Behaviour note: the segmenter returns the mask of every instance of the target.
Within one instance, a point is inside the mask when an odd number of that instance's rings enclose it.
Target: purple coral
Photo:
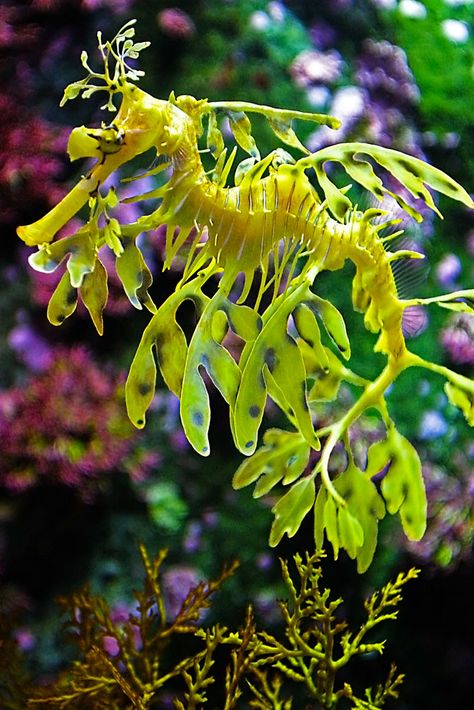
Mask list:
[[[195,24],[189,15],[181,9],[174,7],[169,7],[159,12],[157,16],[157,22],[159,27],[163,33],[176,38],[190,38],[195,34],[196,30]]]
[[[452,362],[461,365],[474,365],[474,316],[469,314],[460,313],[455,315],[451,318],[447,327],[442,330],[440,338],[442,344]]]
[[[58,156],[64,154],[68,130],[53,126],[23,107],[11,96],[0,94],[0,112],[2,116],[2,126],[0,146],[0,191],[8,195],[7,206],[1,211],[1,222],[8,223],[15,221],[17,212],[26,203],[42,203],[53,204],[64,196],[64,188],[60,183],[62,160]]]
[[[472,547],[474,540],[474,527],[472,523],[472,507],[474,495],[472,464],[463,452],[459,452],[457,456],[455,477],[445,469],[431,464],[423,466],[423,476],[426,488],[428,503],[428,519],[426,533],[418,543],[405,539],[404,544],[417,559],[426,563],[434,563],[446,568],[452,568],[462,560],[472,557]]]
[[[388,105],[399,104],[412,105],[417,103],[420,97],[420,93],[408,64],[406,54],[401,48],[386,41],[377,41],[368,38],[364,43],[362,53],[359,58],[356,77],[359,85],[365,88],[371,99],[378,102],[382,105]]]
[[[305,88],[314,84],[329,84],[333,83],[340,77],[343,66],[343,62],[341,57],[337,51],[333,50],[325,52],[314,50],[305,50],[296,56],[290,68],[290,72],[296,85]]]

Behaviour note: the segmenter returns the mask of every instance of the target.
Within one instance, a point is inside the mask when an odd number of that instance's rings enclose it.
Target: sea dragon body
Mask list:
[[[285,532],[292,536],[313,504],[317,513],[316,540],[321,545],[323,528],[336,549],[344,546],[363,570],[371,560],[381,504],[372,477],[387,465],[395,473],[398,458],[411,462],[411,475],[400,475],[400,489],[384,491],[389,513],[399,510],[406,533],[418,539],[424,531],[426,504],[419,462],[412,446],[395,430],[383,395],[388,387],[405,368],[419,365],[445,376],[447,397],[473,422],[474,385],[471,380],[413,354],[407,348],[402,326],[403,312],[412,305],[434,303],[470,313],[473,289],[427,299],[400,299],[392,267],[393,260],[422,258],[422,254],[406,249],[387,250],[395,235],[383,233],[396,222],[382,206],[360,211],[347,196],[348,187],[340,189],[328,178],[326,163],[339,163],[352,179],[381,201],[388,195],[396,199],[402,209],[420,222],[422,216],[399,195],[390,191],[374,171],[372,162],[392,174],[411,194],[438,212],[428,186],[472,208],[474,204],[467,192],[444,172],[404,153],[361,143],[343,143],[310,154],[290,127],[294,118],[337,126],[336,118],[238,102],[211,102],[187,96],[158,100],[131,83],[137,76],[125,65],[124,37],[131,37],[129,22],[111,43],[99,44],[106,69],[102,76],[89,70],[89,77],[66,88],[65,99],[104,88],[111,97],[121,94],[121,103],[112,123],[93,130],[84,126],[73,129],[67,149],[72,159],[97,157],[97,162],[62,201],[37,222],[17,229],[26,244],[40,248],[29,260],[35,268],[50,273],[67,257],[67,270],[51,300],[47,316],[57,325],[74,311],[77,288],[100,333],[107,294],[107,276],[98,254],[105,244],[115,253],[117,270],[132,304],[139,308],[145,305],[153,315],[134,358],[127,385],[127,405],[131,420],[141,428],[154,393],[156,372],[153,350],[167,386],[181,398],[183,428],[196,451],[208,455],[209,399],[201,373],[204,368],[229,405],[232,434],[238,449],[248,455],[254,454],[267,395],[281,407],[296,431],[264,435],[265,446],[239,468],[233,481],[236,488],[257,481],[256,496],[268,491],[280,481],[290,488],[276,505],[271,541],[275,545]],[[322,344],[318,321],[322,323],[343,359],[350,358],[350,345],[342,317],[332,304],[310,290],[318,272],[340,270],[348,258],[355,266],[352,290],[353,308],[363,313],[366,329],[380,334],[375,348],[387,356],[387,366],[372,383],[347,369],[331,349]],[[159,199],[157,208],[132,223],[120,225],[108,212],[116,203],[115,190],[104,198],[99,191],[105,180],[124,164],[152,149],[162,161],[147,173],[166,175],[162,185],[132,200]],[[152,279],[136,241],[140,233],[152,231],[166,224],[165,269],[178,255],[184,258],[183,276],[174,294],[157,308],[148,292]],[[388,432],[381,452],[370,454],[365,473],[355,468],[347,434],[350,427],[369,406],[378,409]],[[310,403],[328,397],[321,384],[331,379],[338,384],[342,379],[363,388],[362,394],[340,420],[315,430]],[[280,140],[306,154],[297,160],[279,148],[262,159],[252,137],[248,113],[262,113]],[[234,185],[228,184],[237,148],[228,155],[216,117],[225,113],[237,144],[250,155],[235,170]],[[199,321],[189,344],[174,316],[183,300],[193,301]],[[349,501],[345,487],[353,476],[366,493],[369,510],[364,520]],[[329,459],[337,441],[343,441],[348,457],[348,468],[334,481],[329,474]],[[89,220],[76,234],[55,240],[57,234],[86,203],[92,208]],[[216,162],[210,172],[203,164],[199,142],[203,133],[203,118],[207,121],[207,150]],[[223,342],[230,329],[245,343],[237,361]],[[220,276],[216,294],[210,299],[201,288],[214,275]],[[307,472],[310,449],[318,450],[324,440],[317,466]],[[111,56],[117,61],[113,77],[107,64]],[[314,481],[319,473],[322,483],[317,498]],[[89,83],[99,76],[105,87]],[[297,333],[288,326],[292,317]]]

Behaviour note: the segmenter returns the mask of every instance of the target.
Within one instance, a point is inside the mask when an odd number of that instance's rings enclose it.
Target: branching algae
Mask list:
[[[43,707],[86,710],[94,708],[163,708],[172,706],[179,710],[192,710],[206,706],[230,710],[241,707],[265,710],[288,710],[298,707],[334,709],[339,706],[370,710],[384,707],[389,700],[397,697],[403,678],[393,663],[384,682],[365,689],[363,693],[341,678],[355,657],[384,653],[384,641],[371,641],[378,626],[385,621],[396,619],[404,585],[418,574],[413,568],[372,594],[364,603],[365,618],[359,626],[351,629],[341,613],[342,599],[333,597],[330,589],[323,586],[320,551],[311,556],[294,556],[296,574],[285,561],[280,562],[290,601],[279,603],[284,628],[275,635],[258,627],[250,607],[242,627],[236,630],[217,624],[207,627],[202,625],[203,612],[212,604],[212,597],[235,570],[235,564],[225,569],[217,580],[202,582],[189,593],[174,617],[169,618],[166,598],[160,580],[165,551],[151,559],[142,545],[141,552],[145,573],[144,587],[135,593],[136,607],[125,620],[117,621],[107,601],[85,588],[60,601],[66,613],[65,635],[78,651],[77,659],[48,683],[32,685],[23,671],[14,643],[8,643],[3,653],[0,645],[0,701],[11,710]]]
[[[201,455],[209,455],[210,406],[204,370],[229,405],[231,429],[236,448],[248,457],[233,477],[236,488],[255,483],[256,498],[281,484],[285,492],[275,504],[270,543],[275,546],[285,533],[292,537],[309,511],[314,507],[316,544],[322,546],[324,531],[337,553],[343,547],[363,572],[369,565],[375,549],[378,522],[386,513],[399,513],[406,535],[418,540],[425,530],[426,502],[420,462],[413,445],[396,430],[383,395],[401,372],[415,365],[443,376],[449,401],[462,410],[471,426],[474,420],[474,381],[408,351],[402,328],[403,311],[416,304],[434,304],[462,312],[473,312],[474,288],[425,299],[400,297],[391,266],[396,260],[422,258],[418,252],[394,248],[393,217],[381,206],[360,211],[347,195],[350,186],[336,187],[327,168],[335,163],[380,203],[390,195],[410,217],[421,222],[421,214],[374,172],[374,167],[395,178],[408,194],[423,201],[439,215],[429,187],[473,209],[474,202],[462,187],[436,167],[394,150],[357,142],[332,145],[310,155],[291,127],[295,119],[338,126],[336,118],[239,102],[214,102],[171,94],[167,101],[155,99],[134,84],[142,73],[128,65],[148,43],[135,43],[132,20],[108,43],[98,35],[104,72],[91,70],[85,51],[81,58],[88,77],[66,87],[63,101],[105,90],[109,99],[104,107],[115,113],[112,122],[99,128],[75,127],[67,148],[71,159],[98,158],[94,166],[50,212],[33,224],[17,228],[20,237],[28,246],[39,246],[29,261],[35,269],[52,273],[65,259],[68,265],[48,306],[49,321],[58,325],[75,311],[78,290],[100,334],[107,295],[107,274],[98,252],[106,245],[115,255],[116,271],[133,306],[148,309],[152,314],[132,363],[126,389],[128,413],[137,428],[145,425],[145,414],[154,396],[157,369],[154,354],[165,383],[181,400],[181,421],[190,443]],[[347,259],[356,267],[351,291],[354,309],[363,313],[366,330],[379,334],[375,349],[387,357],[386,367],[370,382],[344,366],[352,350],[341,312],[311,289],[319,272],[340,270]],[[100,186],[119,167],[150,149],[159,159],[148,175],[162,173],[163,184],[133,200],[156,200],[156,209],[132,223],[120,224],[113,211],[119,199],[113,187],[102,196]],[[148,292],[153,279],[137,242],[139,235],[166,224],[166,270],[177,255],[183,259],[183,275],[174,293],[158,307]],[[350,426],[370,407],[378,411],[386,429],[386,438],[370,447],[365,471],[356,466],[349,441]],[[319,429],[313,424],[312,403],[334,397],[341,380],[360,388],[360,395],[341,418]],[[262,158],[252,135],[248,113],[264,115],[280,142],[304,154],[297,160],[280,147]],[[263,447],[256,450],[259,430],[268,396],[282,409],[292,427],[290,431],[271,429],[264,434]],[[192,301],[198,319],[189,344],[175,314],[183,301]],[[85,204],[91,209],[89,219],[76,233],[55,240],[55,236]],[[347,468],[331,478],[328,463],[337,443],[342,441],[347,453]],[[225,115],[237,144],[229,154],[217,119]],[[214,162],[211,171],[204,168],[197,142],[202,137]],[[244,344],[239,356],[225,346],[228,333],[237,335]],[[238,146],[250,155],[233,169]],[[316,466],[309,466],[310,452],[320,451]],[[208,284],[216,284],[212,298],[202,290]],[[372,479],[386,468],[379,488]],[[113,102],[116,95],[122,96],[118,111]]]

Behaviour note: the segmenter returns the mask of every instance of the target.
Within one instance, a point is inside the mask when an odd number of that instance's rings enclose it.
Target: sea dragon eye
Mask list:
[[[104,154],[110,154],[118,152],[121,148],[124,142],[125,136],[125,131],[114,124],[103,127],[98,131],[93,133],[89,133],[88,135],[98,141],[98,149]]]

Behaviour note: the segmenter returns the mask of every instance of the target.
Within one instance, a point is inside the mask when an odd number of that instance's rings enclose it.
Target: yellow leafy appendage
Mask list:
[[[388,250],[394,235],[381,236],[394,221],[381,203],[387,195],[395,199],[403,210],[419,222],[422,216],[374,172],[374,165],[393,175],[412,196],[420,199],[437,212],[429,187],[473,209],[474,203],[466,191],[442,171],[398,151],[360,143],[335,144],[310,155],[291,127],[295,119],[338,126],[336,118],[239,102],[211,102],[186,96],[157,100],[134,85],[141,73],[127,65],[149,43],[134,43],[133,20],[110,42],[98,41],[104,65],[103,74],[91,70],[85,51],[81,60],[89,76],[67,87],[63,101],[105,90],[109,99],[104,107],[116,113],[111,123],[100,128],[75,127],[67,148],[71,159],[97,158],[96,164],[58,204],[38,222],[17,229],[25,244],[39,248],[29,259],[35,269],[51,273],[65,260],[67,268],[47,308],[50,321],[57,325],[74,312],[78,290],[98,331],[102,333],[102,312],[107,300],[107,274],[98,253],[106,245],[115,255],[117,271],[129,300],[137,308],[146,307],[152,314],[132,363],[126,390],[129,417],[140,428],[154,395],[157,363],[167,386],[180,398],[182,423],[189,441],[200,454],[209,455],[210,403],[201,370],[205,370],[229,406],[231,429],[236,447],[248,457],[235,474],[234,487],[256,483],[255,496],[263,495],[281,483],[285,494],[275,503],[270,543],[275,546],[284,534],[295,535],[304,516],[314,507],[316,544],[321,547],[325,531],[336,552],[343,547],[363,571],[369,566],[376,546],[378,520],[388,513],[399,513],[406,535],[417,540],[424,534],[426,502],[419,457],[411,444],[395,430],[383,394],[403,370],[417,365],[444,376],[446,396],[474,422],[474,382],[445,367],[424,360],[407,349],[402,329],[402,315],[409,306],[432,303],[466,312],[473,312],[474,288],[427,299],[402,299],[398,295],[391,264],[397,259],[422,258],[421,253],[405,250]],[[350,357],[350,342],[342,316],[334,305],[311,290],[319,271],[341,269],[348,258],[355,266],[352,293],[353,307],[364,314],[365,328],[379,335],[375,349],[387,355],[386,367],[372,382],[361,377],[343,365]],[[115,188],[102,195],[101,184],[121,166],[150,149],[160,160],[146,175],[161,175],[159,187],[133,200],[156,200],[156,208],[133,223],[121,224],[113,212],[118,200]],[[174,293],[158,307],[148,293],[153,280],[136,238],[166,224],[165,270],[178,255],[183,261],[183,275]],[[369,407],[378,410],[386,428],[386,438],[369,448],[366,470],[356,467],[349,441],[349,428]],[[359,397],[338,420],[316,429],[311,404],[334,397],[342,380],[361,388]],[[327,163],[339,163],[351,179],[372,194],[382,206],[361,211],[350,201],[347,188],[338,188],[326,172]],[[262,158],[253,137],[248,113],[264,115],[280,142],[305,154],[298,160],[280,147]],[[259,431],[268,396],[284,411],[293,431],[267,430],[262,447],[256,451]],[[198,321],[189,344],[175,314],[184,300],[193,302]],[[217,117],[225,116],[238,146],[250,156],[234,167],[237,145],[228,154]],[[332,480],[328,462],[337,443],[344,442],[348,466]],[[87,204],[91,216],[77,232],[57,239],[55,235]],[[240,337],[244,344],[239,357],[225,346],[229,331]],[[204,169],[198,145],[202,137],[215,164],[210,171]],[[205,295],[202,286],[217,276],[214,296]],[[311,450],[321,450],[316,466],[308,466]],[[380,488],[372,479],[387,467]],[[116,94],[121,97],[118,111],[112,102]]]

